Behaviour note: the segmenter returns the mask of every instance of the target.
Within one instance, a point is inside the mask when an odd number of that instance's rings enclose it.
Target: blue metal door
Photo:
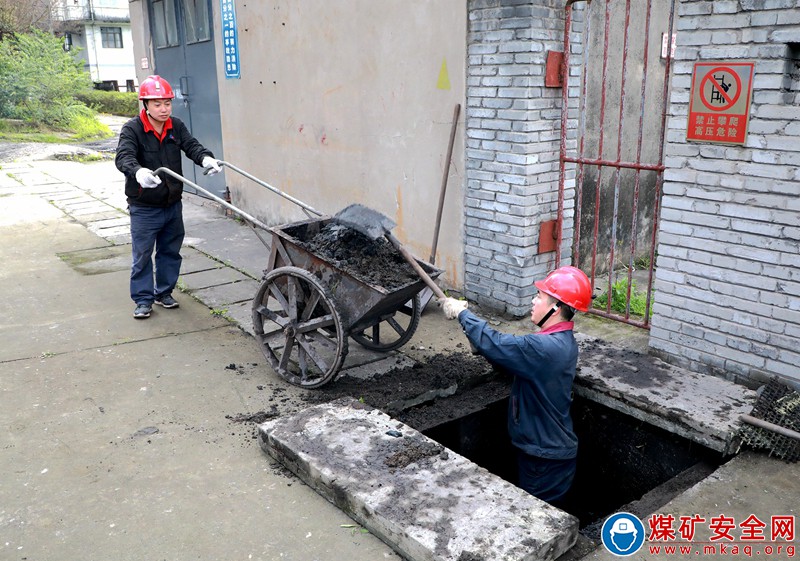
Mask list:
[[[173,115],[184,121],[194,136],[219,159],[223,159],[219,101],[218,93],[212,12],[210,0],[149,0],[151,29],[154,51],[154,72],[168,80],[175,91],[176,97],[173,103]],[[202,170],[184,158],[183,167],[184,176],[222,197],[226,190],[224,172],[210,177],[202,175]]]

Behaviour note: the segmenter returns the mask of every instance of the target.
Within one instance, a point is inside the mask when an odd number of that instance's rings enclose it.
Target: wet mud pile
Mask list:
[[[511,382],[510,377],[497,371],[482,357],[466,352],[459,352],[448,355],[438,354],[411,366],[397,367],[379,376],[366,380],[343,376],[324,386],[309,392],[303,399],[312,404],[327,402],[344,397],[352,397],[384,412],[420,431],[460,417],[486,404],[507,397]]]
[[[317,234],[305,240],[301,232],[288,228],[284,232],[297,238],[304,249],[367,284],[382,287],[390,291],[394,291],[420,280],[419,276],[398,251],[384,238],[372,239],[351,228],[330,222]]]

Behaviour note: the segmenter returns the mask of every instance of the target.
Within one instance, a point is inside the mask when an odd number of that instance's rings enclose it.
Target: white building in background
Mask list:
[[[53,29],[64,36],[65,49],[80,49],[77,56],[85,61],[85,67],[90,73],[92,80],[98,89],[126,91],[136,91],[137,84],[128,0],[53,0]]]

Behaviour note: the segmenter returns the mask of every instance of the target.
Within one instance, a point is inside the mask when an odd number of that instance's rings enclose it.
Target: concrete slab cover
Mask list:
[[[684,437],[727,455],[737,452],[740,444],[737,436],[740,415],[751,413],[757,397],[756,392],[745,387],[720,378],[680,369],[651,356],[625,351],[597,340],[583,339],[575,388],[577,393],[624,413]]]
[[[259,425],[259,442],[263,450],[290,469],[310,486],[404,556],[414,561],[553,560],[565,552],[577,541],[578,519],[541,501],[385,414],[348,397],[327,403],[313,406],[292,415],[271,420]]]

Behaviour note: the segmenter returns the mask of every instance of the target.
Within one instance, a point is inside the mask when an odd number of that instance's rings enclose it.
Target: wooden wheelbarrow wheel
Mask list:
[[[348,352],[348,344],[345,323],[326,287],[311,273],[298,267],[286,266],[271,270],[265,277],[253,301],[252,314],[254,331],[266,358],[273,369],[290,384],[306,388],[317,388],[332,380],[339,371]]]
[[[396,311],[381,317],[373,324],[362,329],[351,333],[351,337],[365,348],[378,351],[386,352],[400,348],[410,340],[417,328],[419,323],[422,307],[420,294],[416,294],[411,301],[411,306],[404,305]]]

